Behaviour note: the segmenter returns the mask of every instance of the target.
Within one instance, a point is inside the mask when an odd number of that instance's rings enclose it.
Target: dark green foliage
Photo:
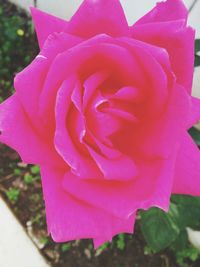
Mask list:
[[[5,4],[6,5],[0,3],[0,66],[0,102],[1,102],[13,93],[13,83],[14,75],[27,65],[33,59],[36,54],[38,49],[37,44],[33,30],[32,23],[30,20],[27,20],[27,16],[22,12],[18,15],[12,15],[13,13],[11,9],[13,9],[9,3]],[[10,14],[9,16],[3,14]]]
[[[200,39],[196,39],[198,40],[195,40],[195,67],[200,66]]]
[[[20,190],[16,188],[10,188],[6,193],[7,196],[10,202],[13,203],[17,202],[19,198],[20,192]]]
[[[156,252],[161,250],[165,248],[171,244],[177,237],[179,233],[179,229],[174,221],[172,215],[171,217],[170,213],[166,213],[161,210],[157,208],[153,208],[143,213],[142,214],[141,219],[142,231],[145,238],[149,246],[151,246]]]
[[[197,145],[200,146],[200,131],[198,130],[194,127],[193,127],[189,129],[189,133]]]
[[[199,251],[195,248],[190,245],[188,241],[188,235],[187,237],[186,227],[190,227],[195,230],[200,230],[200,197],[195,197],[183,195],[174,195],[171,199],[170,209],[168,213],[165,212],[157,208],[153,208],[147,211],[141,213],[141,221],[142,231],[148,245],[153,251],[157,252],[166,248],[170,248],[174,253],[176,257],[178,263],[183,267],[183,266],[187,267],[187,261],[196,261],[199,257]]]

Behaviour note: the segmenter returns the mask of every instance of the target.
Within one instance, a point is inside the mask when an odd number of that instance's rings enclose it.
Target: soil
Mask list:
[[[0,144],[0,193],[3,198],[16,216],[27,232],[27,233],[52,267],[113,267],[178,267],[172,251],[166,250],[156,254],[146,251],[146,244],[141,233],[140,225],[137,221],[134,235],[125,235],[125,241],[121,249],[117,244],[117,238],[114,239],[113,244],[102,250],[93,250],[92,240],[85,240],[72,242],[68,244],[58,244],[54,243],[47,233],[46,229],[45,212],[42,194],[41,182],[38,170],[23,163],[15,152],[4,145]],[[8,16],[15,15],[19,15],[24,17],[25,21],[29,21],[29,17],[25,13],[6,1],[0,0],[0,6],[4,6],[7,11]],[[34,36],[30,39],[29,47],[34,46],[31,51],[37,51],[37,47]],[[190,267],[195,267],[200,266],[199,262],[193,264],[188,262]],[[12,66],[11,71],[11,77],[15,74]],[[18,62],[19,65],[23,65],[23,62]],[[5,99],[6,95],[0,96]],[[27,46],[27,42],[23,45]]]

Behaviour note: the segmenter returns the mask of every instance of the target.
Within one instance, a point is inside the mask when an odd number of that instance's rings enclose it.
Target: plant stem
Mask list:
[[[189,13],[190,13],[198,1],[199,0],[194,0],[190,7],[189,8]]]

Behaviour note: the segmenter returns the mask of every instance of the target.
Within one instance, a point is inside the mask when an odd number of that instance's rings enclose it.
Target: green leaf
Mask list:
[[[190,261],[195,262],[199,257],[199,252],[196,248],[192,247],[189,247],[181,251],[178,251],[176,254],[177,262],[182,266],[188,266],[185,262],[187,259],[192,260]]]
[[[195,56],[195,65],[194,63],[195,67],[200,66],[200,56],[196,55]]]
[[[125,248],[125,235],[123,234],[119,234],[117,237],[117,248],[120,250],[124,250]]]
[[[176,224],[172,219],[170,215],[157,208],[152,208],[146,212],[142,213],[141,219],[142,229],[143,234],[149,246],[151,247],[157,252],[165,248],[171,244],[177,237],[179,233],[179,229]]]
[[[195,42],[195,54],[197,54],[200,50],[200,39],[196,39]]]
[[[193,127],[188,130],[190,131],[188,131],[191,136],[197,145],[200,146],[200,132],[195,128]]]
[[[178,216],[178,224],[180,228],[181,229],[185,229],[185,227],[190,227],[194,229],[199,230],[200,228],[200,197],[195,197],[183,195],[174,195],[173,197],[172,195],[171,201],[176,204],[178,211],[179,215]]]
[[[199,56],[200,48],[200,39],[196,39],[195,42],[195,67],[200,66],[200,54]]]
[[[36,166],[31,167],[31,171],[33,175],[34,173],[36,175],[40,173],[40,169],[39,166],[35,165]]]
[[[61,250],[62,252],[66,252],[66,251],[70,250],[71,246],[71,244],[69,243],[63,243],[65,244],[61,244]]]
[[[12,203],[16,203],[18,201],[20,193],[20,190],[16,188],[10,188],[7,192],[6,190],[6,194],[8,198]]]
[[[186,231],[185,229],[181,231],[180,232],[178,236],[172,245],[173,246],[171,246],[174,251],[181,251],[187,248],[188,242],[188,236]]]
[[[34,180],[33,176],[29,173],[26,173],[24,176],[24,182],[27,184],[33,184]]]

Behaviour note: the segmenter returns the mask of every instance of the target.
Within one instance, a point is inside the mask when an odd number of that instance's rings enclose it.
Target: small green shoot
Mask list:
[[[65,244],[61,244],[61,250],[63,253],[69,250],[70,250],[71,246],[71,244],[69,243],[63,243]]]
[[[27,173],[24,175],[24,182],[29,185],[32,184],[33,184],[34,180],[34,178],[31,174]]]
[[[117,248],[120,250],[124,250],[125,248],[125,235],[123,234],[119,234],[117,237],[117,241],[116,245],[117,243]]]
[[[31,167],[31,173],[35,175],[36,175],[40,174],[40,170],[39,166],[35,165],[36,166]]]
[[[14,204],[15,203],[18,201],[20,194],[20,190],[16,188],[10,188],[6,193],[7,196],[10,202]]]

